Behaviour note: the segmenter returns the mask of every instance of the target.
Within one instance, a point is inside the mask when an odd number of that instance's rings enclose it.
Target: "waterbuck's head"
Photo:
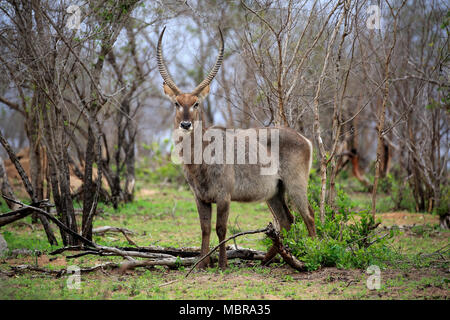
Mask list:
[[[163,59],[161,43],[165,31],[165,27],[159,37],[157,49],[157,61],[159,71],[164,81],[163,86],[164,92],[174,104],[176,111],[174,123],[175,129],[179,128],[188,131],[194,130],[193,129],[195,121],[202,121],[202,111],[201,104],[203,100],[208,94],[210,90],[210,84],[217,73],[222,63],[224,50],[224,44],[222,32],[219,30],[221,40],[221,44],[216,62],[206,78],[190,93],[184,93],[176,86],[168,72]]]

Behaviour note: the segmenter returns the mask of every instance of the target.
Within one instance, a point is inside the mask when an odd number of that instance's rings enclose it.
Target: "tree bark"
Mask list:
[[[10,198],[14,198],[13,190],[9,183],[5,168],[3,163],[3,159],[0,158],[0,183],[1,193],[6,196]],[[15,210],[19,208],[19,206],[13,202],[6,200],[5,200],[7,205],[11,210]]]
[[[94,192],[93,173],[93,165],[94,161],[95,153],[93,152],[95,144],[95,138],[91,126],[89,126],[88,133],[88,137],[85,154],[85,158],[83,186],[83,202],[82,225],[82,230],[86,230],[83,236],[92,241],[92,225],[88,225],[88,221],[90,212],[94,199]]]

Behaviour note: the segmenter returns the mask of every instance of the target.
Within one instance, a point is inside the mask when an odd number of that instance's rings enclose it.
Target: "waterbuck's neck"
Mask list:
[[[201,111],[198,116],[200,117],[193,122],[192,130],[188,132],[184,131],[180,131],[183,142],[178,142],[183,144],[183,150],[179,156],[184,157],[184,153],[185,151],[189,152],[191,160],[187,163],[183,160],[183,167],[189,171],[195,171],[202,167],[203,161],[199,163],[199,159],[202,159],[202,155],[204,150],[210,142],[202,140],[205,133],[210,127],[207,128],[204,114]],[[179,125],[175,120],[175,130],[182,130]],[[188,143],[184,144],[184,142],[185,141]],[[184,149],[187,148],[188,150]],[[194,158],[197,157],[198,159]]]

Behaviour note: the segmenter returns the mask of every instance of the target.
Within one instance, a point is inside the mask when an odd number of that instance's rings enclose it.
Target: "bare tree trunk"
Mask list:
[[[3,146],[7,152],[11,160],[15,166],[18,172],[22,179],[22,181],[31,199],[33,204],[39,203],[35,195],[35,193],[27,175],[26,174],[19,161],[9,144],[3,136],[0,131],[0,142]],[[48,220],[44,217],[40,217],[40,220],[43,226],[47,236],[49,243],[53,245],[57,245],[57,241],[50,227]]]
[[[67,152],[67,143],[63,120],[61,116],[61,111],[55,106],[53,111],[45,107],[42,110],[44,131],[51,184],[53,197],[59,217],[63,224],[75,232],[77,232],[77,227],[70,189],[70,183],[69,164]],[[64,245],[78,244],[77,239],[60,228],[61,235]]]
[[[338,168],[336,156],[338,149],[341,145],[341,115],[344,102],[344,96],[346,92],[349,74],[353,58],[353,53],[355,38],[353,41],[351,57],[348,67],[345,73],[341,71],[341,62],[343,46],[346,37],[349,33],[348,26],[348,15],[350,2],[346,1],[344,5],[344,27],[337,52],[336,65],[335,90],[333,107],[332,130],[332,147],[330,151],[330,156],[328,160],[330,163],[330,187],[328,203],[332,209],[333,219],[336,210],[335,206],[336,188],[335,184],[336,176],[338,172]],[[344,78],[343,84],[342,82],[342,78]]]
[[[379,115],[379,119],[377,129],[377,134],[378,138],[377,143],[376,162],[375,163],[375,173],[372,194],[372,215],[375,220],[376,206],[376,199],[378,182],[380,177],[381,169],[381,165],[383,153],[383,131],[384,127],[386,110],[386,106],[388,98],[389,88],[389,83],[390,82],[386,81],[382,106]],[[385,78],[389,77],[389,66],[390,54],[387,60],[386,58],[385,71]]]
[[[372,193],[372,208],[371,210],[373,218],[375,219],[376,209],[376,202],[377,190],[378,182],[380,177],[382,156],[384,144],[384,130],[386,111],[388,101],[389,97],[389,92],[390,80],[389,70],[392,54],[394,50],[396,42],[398,16],[401,9],[406,2],[407,1],[403,1],[401,6],[398,8],[396,13],[393,12],[393,9],[390,5],[386,0],[387,5],[388,5],[393,18],[393,40],[385,61],[384,69],[385,69],[384,79],[383,100],[380,112],[378,116],[377,137],[378,135],[377,149],[377,153],[375,165],[375,172],[373,188]]]
[[[29,143],[30,175],[31,182],[37,198],[39,200],[43,200],[43,174],[41,144],[40,142],[41,138],[39,114],[40,94],[35,91],[29,110],[25,124]],[[39,214],[33,212],[32,217],[33,222],[37,222]]]
[[[13,190],[9,183],[5,168],[3,163],[3,159],[0,158],[0,189],[1,193],[9,198],[14,198]],[[5,200],[8,207],[12,210],[17,210],[19,207],[16,203],[6,200]]]
[[[126,167],[126,177],[124,189],[124,202],[132,202],[134,198],[135,176],[135,164],[136,160],[135,155],[135,144],[137,132],[136,126],[132,123],[130,119],[127,119],[128,137],[128,142],[126,150],[125,155],[124,163]]]
[[[338,22],[333,31],[330,42],[319,79],[316,90],[315,95],[313,102],[314,122],[314,133],[319,147],[320,167],[321,186],[320,203],[320,217],[322,224],[325,220],[325,207],[326,193],[327,171],[327,166],[328,162],[327,155],[323,142],[322,137],[319,112],[319,99],[322,87],[326,74],[326,72],[331,52],[331,48],[336,38],[336,36],[346,14],[341,14]]]
[[[383,137],[382,142],[381,156],[380,167],[380,176],[381,178],[385,178],[388,174],[390,170],[390,166],[392,154],[391,148],[390,147],[386,140]]]
[[[92,131],[92,129],[89,125],[88,132],[88,138],[86,146],[85,156],[85,160],[83,186],[83,202],[82,225],[82,230],[87,230],[87,233],[82,235],[92,241],[92,226],[87,226],[87,223],[89,215],[94,198],[94,193],[93,172],[93,165],[94,161],[95,153],[93,152],[95,143],[95,138]]]

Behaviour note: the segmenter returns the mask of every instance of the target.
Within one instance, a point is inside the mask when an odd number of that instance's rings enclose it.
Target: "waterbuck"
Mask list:
[[[220,242],[225,239],[230,205],[231,201],[249,202],[266,201],[274,217],[276,228],[289,230],[294,220],[285,202],[285,191],[288,194],[293,204],[305,222],[310,236],[315,236],[314,212],[309,208],[307,197],[307,189],[312,160],[312,145],[309,140],[291,128],[258,128],[236,131],[231,140],[227,134],[231,129],[216,127],[206,128],[201,103],[209,92],[211,83],[222,63],[224,48],[223,36],[219,29],[221,44],[215,65],[205,79],[190,93],[183,93],[175,84],[169,74],[163,59],[161,46],[165,27],[159,37],[157,48],[157,60],[159,71],[164,81],[163,86],[164,92],[175,106],[174,129],[190,139],[188,146],[191,150],[182,150],[185,156],[187,151],[190,155],[188,160],[193,160],[196,151],[204,152],[213,143],[227,145],[227,157],[212,153],[216,161],[212,163],[206,163],[201,155],[199,161],[183,161],[184,175],[194,194],[199,215],[202,233],[201,255],[205,255],[209,250],[212,204],[216,203],[217,209],[216,231]],[[233,161],[244,153],[245,158],[251,158],[257,150],[264,150],[270,156],[276,155],[276,169],[268,174],[262,172],[273,164],[259,162],[241,163]],[[227,266],[226,248],[224,243],[219,249],[219,267],[223,269]],[[197,131],[202,137],[209,131],[214,131],[214,141],[194,138]],[[266,254],[264,261],[270,261],[277,252],[273,246]],[[199,265],[200,269],[209,265],[209,259],[205,259]],[[245,143],[233,144],[240,139]],[[234,155],[229,158],[230,148]]]

